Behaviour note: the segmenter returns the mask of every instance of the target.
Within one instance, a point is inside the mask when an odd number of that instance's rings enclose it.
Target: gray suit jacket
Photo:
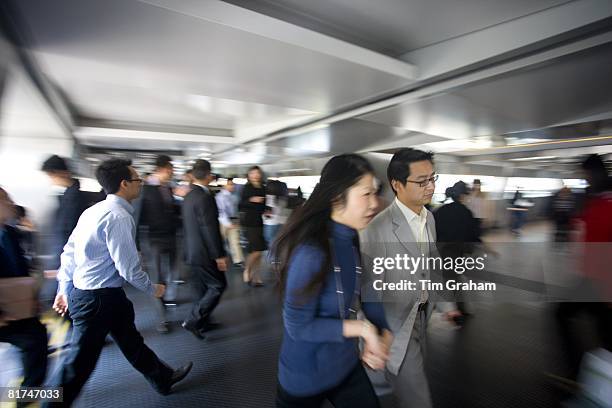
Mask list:
[[[419,280],[427,280],[431,278],[431,271],[426,268],[417,268],[414,274],[402,268],[387,269],[381,274],[373,274],[373,259],[377,257],[394,258],[398,255],[402,256],[407,255],[415,258],[422,257],[422,252],[419,248],[413,233],[403,213],[394,200],[387,208],[377,215],[362,233],[360,238],[364,269],[362,295],[365,301],[376,299],[383,302],[387,320],[394,335],[394,339],[390,352],[390,358],[387,364],[387,369],[396,376],[405,356],[417,315],[419,304],[429,300],[427,311],[427,319],[431,316],[433,305],[437,302],[436,306],[444,311],[452,310],[455,304],[448,302],[440,302],[440,294],[432,291],[422,292]],[[374,280],[381,280],[385,282],[399,282],[403,280],[414,281],[418,290],[387,290],[380,292],[374,292],[372,284]],[[427,247],[429,257],[439,256],[435,243],[436,237],[435,221],[433,215],[428,210],[426,227],[430,243]]]

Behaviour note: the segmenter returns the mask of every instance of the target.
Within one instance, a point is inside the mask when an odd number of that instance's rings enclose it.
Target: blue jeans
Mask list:
[[[276,236],[282,225],[281,224],[273,225],[266,225],[265,223],[264,228],[264,238],[269,249]]]
[[[522,211],[513,211],[512,214],[512,220],[511,229],[514,231],[519,231],[522,227],[524,223],[526,212]]]

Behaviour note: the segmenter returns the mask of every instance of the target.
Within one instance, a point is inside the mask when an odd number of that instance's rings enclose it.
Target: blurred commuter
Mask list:
[[[550,215],[555,225],[555,229],[554,238],[555,242],[565,242],[569,240],[571,228],[571,219],[574,217],[576,208],[576,201],[570,189],[564,186],[552,197],[550,207]]]
[[[263,220],[264,236],[267,247],[270,248],[273,242],[282,226],[286,221],[287,200],[288,196],[286,184],[283,183],[277,180],[270,180],[266,186],[266,209]]]
[[[215,199],[208,186],[212,179],[211,166],[207,160],[196,160],[193,167],[194,186],[192,190],[185,198],[182,209],[184,228],[184,235],[186,250],[186,261],[191,270],[191,275],[198,299],[194,304],[189,315],[181,325],[199,339],[204,339],[204,333],[214,327],[209,318],[217,305],[227,285],[225,273],[227,269],[227,260],[221,235],[218,219],[219,215]]]
[[[438,250],[442,258],[450,258],[455,259],[468,256],[474,251],[474,247],[476,243],[481,241],[480,236],[480,223],[473,215],[472,211],[466,206],[470,191],[466,183],[459,181],[451,187],[447,188],[446,193],[447,198],[451,198],[453,201],[438,208],[433,214],[434,215],[437,238],[437,244]],[[445,280],[461,280],[466,278],[463,273],[459,274],[452,270],[443,270]],[[457,307],[464,317],[468,314],[464,302],[457,302]],[[455,294],[455,300],[461,300],[461,294],[458,290]],[[462,318],[457,318],[455,323],[462,324]]]
[[[518,237],[521,233],[522,226],[524,225],[527,215],[528,210],[531,205],[531,203],[523,198],[523,194],[517,189],[511,201],[511,206],[507,209],[510,211],[511,221],[511,232]]]
[[[33,222],[29,217],[26,209],[22,206],[16,205],[15,208],[16,212],[15,223],[15,227],[18,231],[20,236],[20,243],[26,257],[30,262],[34,260],[35,256],[38,255],[37,246],[37,233],[36,228]]]
[[[588,184],[586,201],[577,221],[580,232],[579,240],[584,243],[582,256],[583,260],[581,274],[586,284],[592,288],[591,302],[570,302],[560,303],[557,313],[557,320],[560,329],[564,347],[570,363],[570,378],[576,378],[582,357],[585,351],[583,346],[585,342],[577,334],[575,321],[577,317],[588,318],[595,323],[601,346],[612,352],[612,275],[609,270],[612,259],[610,248],[612,239],[612,184],[605,165],[600,156],[592,154],[581,164]]]
[[[261,276],[261,264],[262,254],[267,248],[263,233],[263,214],[266,209],[265,201],[266,197],[266,193],[263,183],[263,174],[261,170],[257,165],[248,170],[247,177],[247,184],[243,187],[239,207],[241,214],[241,228],[243,228],[247,241],[247,250],[248,254],[243,277],[243,282],[256,286],[263,286],[263,282]]]
[[[29,263],[19,242],[20,233],[16,229],[6,223],[15,217],[15,205],[5,190],[0,187],[0,342],[10,343],[20,350],[23,367],[23,377],[22,387],[35,387],[42,386],[46,374],[47,364],[47,333],[45,327],[38,321],[34,279],[29,277]]]
[[[482,184],[480,179],[474,179],[473,182],[471,192],[465,204],[471,211],[473,215],[479,223],[479,227],[481,231],[494,226],[495,222],[494,211],[494,204],[488,195],[488,194],[482,191]]]
[[[173,176],[173,167],[170,156],[160,154],[155,161],[155,171],[148,178],[142,190],[142,194],[136,207],[137,221],[143,231],[139,238],[145,241],[144,249],[150,278],[153,282],[166,285],[167,290],[165,296],[167,300],[174,300],[176,295],[175,290],[177,249],[176,236],[179,223],[178,213],[179,209],[174,200],[172,188],[170,184]],[[167,333],[169,329],[163,298],[155,301],[160,320],[157,327],[158,332]]]
[[[193,181],[192,172],[191,168],[184,173],[181,180],[183,182],[174,188],[174,194],[179,197],[184,198],[191,190],[193,186]]]
[[[320,407],[327,399],[336,407],[379,407],[379,402],[361,361],[373,369],[382,369],[386,362],[392,337],[380,303],[362,303],[360,295],[361,257],[357,231],[364,228],[372,218],[376,203],[373,169],[365,159],[355,154],[334,156],[323,168],[320,181],[305,204],[293,212],[275,243],[275,258],[279,262],[277,271],[284,294],[284,335],[279,360],[279,380],[276,403],[278,407]],[[368,320],[356,320],[356,313],[361,307]],[[363,355],[359,353],[358,344],[360,337],[365,342]]]
[[[57,155],[53,155],[46,160],[43,164],[41,170],[47,174],[52,184],[64,190],[58,200],[58,206],[53,218],[50,247],[48,252],[52,257],[46,269],[57,269],[60,264],[60,255],[64,246],[67,242],[70,235],[76,226],[79,218],[81,214],[85,209],[87,205],[83,196],[80,191],[80,184],[78,180],[72,177],[71,173],[65,160]]]
[[[159,298],[164,295],[165,285],[152,284],[146,273],[142,270],[135,242],[136,225],[132,214],[134,210],[130,203],[140,195],[142,180],[127,160],[111,159],[102,163],[96,171],[96,178],[108,195],[105,200],[91,207],[84,212],[62,253],[60,270],[58,274],[59,288],[53,308],[62,315],[69,312],[73,320],[71,347],[50,385],[63,387],[64,404],[70,406],[93,371],[104,345],[106,336],[110,333],[123,354],[133,367],[143,374],[157,392],[165,395],[171,392],[172,385],[184,378],[192,367],[191,363],[174,370],[161,361],[151,349],[145,345],[143,338],[136,328],[133,304],[126,296],[122,286],[126,281],[138,289]]]
[[[229,247],[233,264],[242,265],[244,261],[243,253],[240,244],[240,229],[238,213],[238,197],[234,196],[235,185],[232,178],[230,177],[219,193],[215,197],[219,213],[219,219],[222,237],[228,242]]]
[[[368,259],[401,257],[420,258],[424,256],[434,258],[439,256],[436,247],[436,227],[434,217],[425,207],[432,199],[437,178],[433,163],[433,154],[410,148],[402,148],[395,153],[387,168],[389,182],[396,196],[394,202],[375,217],[362,234],[362,251]],[[435,306],[443,312],[449,321],[462,316],[453,303],[443,298],[442,294],[448,298],[451,294],[425,290],[399,291],[389,290],[380,292],[388,321],[395,337],[386,367],[386,376],[392,387],[398,407],[413,407],[426,408],[432,405],[429,387],[425,372],[425,360],[427,324]],[[383,283],[395,283],[410,279],[416,284],[421,280],[433,280],[438,277],[424,264],[408,272],[398,266],[386,269],[383,275],[374,275],[370,262],[366,262],[365,282],[382,279]]]

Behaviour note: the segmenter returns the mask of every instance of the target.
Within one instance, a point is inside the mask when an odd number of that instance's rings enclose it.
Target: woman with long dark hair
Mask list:
[[[327,399],[336,407],[378,407],[378,399],[359,359],[375,370],[384,368],[392,338],[381,303],[360,302],[361,259],[357,231],[366,227],[372,218],[377,204],[372,166],[363,157],[354,154],[334,156],[323,168],[320,181],[307,201],[292,214],[274,244],[277,272],[284,297],[283,317],[285,331],[279,359],[279,382],[277,396],[277,407],[319,407]],[[356,311],[361,308],[368,320],[355,320]],[[364,350],[360,357],[358,345],[359,338],[364,339]]]
[[[257,165],[249,169],[247,173],[247,183],[243,188],[241,194],[241,199],[239,205],[239,211],[241,211],[241,228],[243,228],[248,244],[247,250],[248,254],[245,267],[243,274],[243,281],[254,286],[263,286],[263,282],[260,275],[260,271],[262,254],[267,248],[263,233],[263,214],[266,208],[265,201],[266,195],[265,188],[263,184],[263,172]]]

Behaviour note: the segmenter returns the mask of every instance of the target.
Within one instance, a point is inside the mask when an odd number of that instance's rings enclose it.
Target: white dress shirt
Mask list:
[[[143,291],[153,295],[155,290],[148,276],[142,269],[135,242],[135,222],[132,214],[134,210],[130,203],[117,195],[109,194],[105,200],[94,205],[83,212],[61,255],[61,264],[57,278],[59,282],[59,293],[68,295],[73,287],[84,290],[119,287],[126,281]]]
[[[426,227],[428,210],[423,206],[419,215],[405,205],[396,197],[395,201],[406,219],[416,240],[417,245],[423,254],[427,256],[429,245],[431,240]]]

